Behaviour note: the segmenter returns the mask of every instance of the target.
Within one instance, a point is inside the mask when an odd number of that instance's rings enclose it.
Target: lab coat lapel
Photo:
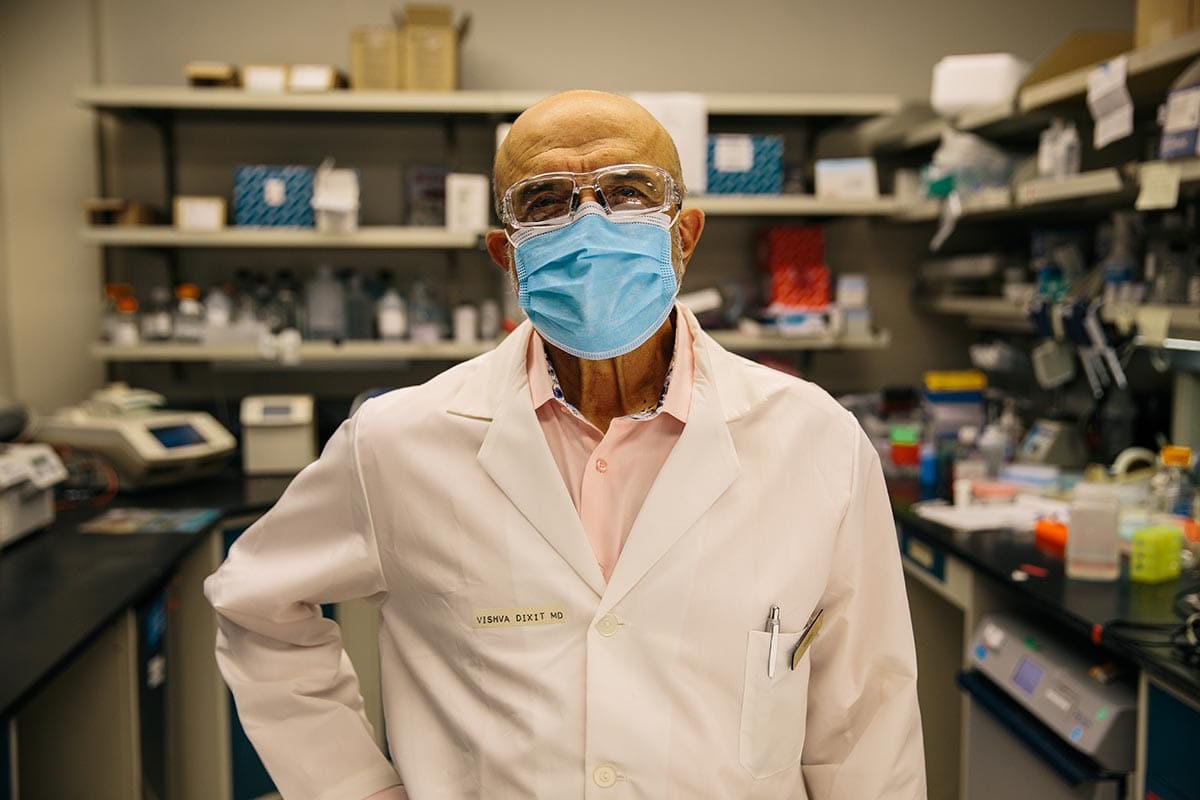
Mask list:
[[[478,462],[522,514],[598,596],[604,594],[604,580],[575,508],[534,413],[524,360],[525,349],[516,342],[505,342],[506,351],[493,376],[500,382],[491,386],[478,386],[478,397],[498,389],[495,413],[477,457]],[[528,341],[528,331],[522,339]]]
[[[598,613],[603,613],[617,604],[726,490],[738,475],[739,464],[720,399],[711,378],[713,372],[707,357],[705,343],[696,348],[696,367],[691,406],[684,429],[653,484],[636,519],[612,574]]]

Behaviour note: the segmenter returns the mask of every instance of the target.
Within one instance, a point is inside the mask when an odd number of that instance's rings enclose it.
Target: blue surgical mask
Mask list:
[[[624,217],[609,217],[598,203],[582,203],[571,223],[550,229],[522,228],[510,236],[515,252],[519,304],[543,339],[571,355],[588,360],[608,359],[629,353],[647,341],[664,323],[673,307],[678,285],[672,261],[671,218],[663,213]]]

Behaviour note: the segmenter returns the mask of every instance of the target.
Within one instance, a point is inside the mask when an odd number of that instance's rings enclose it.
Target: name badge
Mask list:
[[[472,619],[473,627],[477,629],[486,628],[560,624],[565,622],[565,611],[563,605],[551,605],[505,608],[478,609],[474,611]]]

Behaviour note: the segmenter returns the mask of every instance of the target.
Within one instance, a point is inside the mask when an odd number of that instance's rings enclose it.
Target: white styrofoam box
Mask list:
[[[875,162],[870,158],[840,158],[838,159],[819,159],[815,165],[815,195],[822,198],[842,200],[873,200],[879,198],[878,180]]]
[[[957,55],[943,57],[933,68],[931,105],[942,116],[954,116],[969,108],[1002,104],[1011,102],[1019,89],[1021,82],[1031,69],[1029,64],[1013,55],[1004,53]]]
[[[490,186],[488,176],[479,174],[449,173],[445,179],[445,223],[449,230],[483,233],[490,227],[489,208],[491,197]]]

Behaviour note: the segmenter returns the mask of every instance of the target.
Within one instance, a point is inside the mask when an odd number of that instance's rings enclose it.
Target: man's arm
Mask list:
[[[815,800],[924,800],[926,791],[922,735],[917,699],[915,651],[893,517],[877,454],[866,436],[859,432],[850,500],[839,529],[832,574],[824,596],[825,625],[809,652],[812,662],[802,770],[810,796]]]
[[[337,624],[322,617],[320,605],[365,597],[380,602],[386,590],[373,527],[361,479],[355,439],[356,420],[361,414],[341,425],[317,462],[302,471],[274,508],[237,540],[223,566],[205,582],[205,593],[218,615],[217,662],[234,696],[243,726],[280,791],[287,800],[359,800],[401,781],[374,742],[354,670],[343,648]]]

